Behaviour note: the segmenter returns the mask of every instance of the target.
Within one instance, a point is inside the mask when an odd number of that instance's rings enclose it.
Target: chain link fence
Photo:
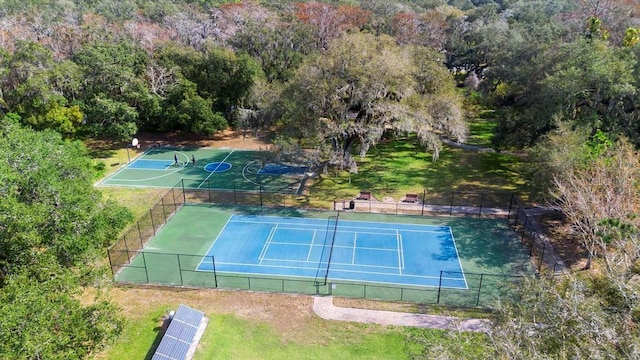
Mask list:
[[[119,281],[119,273],[127,269],[127,282],[137,284],[235,289],[312,294],[326,294],[359,298],[417,302],[421,303],[468,307],[487,307],[500,296],[511,293],[509,289],[518,284],[522,277],[515,276],[475,273],[464,273],[467,284],[467,289],[443,287],[421,288],[330,281],[323,284],[310,280],[272,277],[220,274],[215,271],[215,258],[196,254],[168,254],[143,250],[146,244],[180,207],[189,204],[236,205],[260,207],[288,207],[297,208],[309,203],[308,197],[294,194],[262,191],[228,190],[207,188],[199,189],[188,189],[182,180],[172,188],[148,212],[108,249],[108,256],[115,281]],[[467,192],[429,193],[423,191],[419,197],[410,196],[411,202],[381,202],[374,199],[366,200],[353,199],[327,202],[327,208],[334,210],[432,216],[460,216],[506,218],[520,237],[520,241],[529,248],[529,255],[538,270],[549,269],[555,272],[561,266],[547,241],[541,237],[535,221],[527,212],[521,200],[512,194],[500,193],[471,193]],[[214,270],[210,272],[195,271],[201,261],[211,262]],[[441,277],[448,274],[441,272]]]

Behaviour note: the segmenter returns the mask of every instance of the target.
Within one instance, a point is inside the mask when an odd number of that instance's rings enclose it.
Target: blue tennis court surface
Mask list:
[[[451,228],[446,226],[354,221],[339,220],[336,224],[335,219],[290,218],[264,216],[232,215],[198,267],[198,271],[213,271],[213,262],[217,272],[309,278],[335,280],[419,286],[437,286],[466,289],[467,285],[461,266]],[[441,277],[441,271],[448,273]]]
[[[297,174],[304,174],[307,169],[306,167],[292,166],[280,164],[267,164],[259,170],[257,174],[272,175]]]

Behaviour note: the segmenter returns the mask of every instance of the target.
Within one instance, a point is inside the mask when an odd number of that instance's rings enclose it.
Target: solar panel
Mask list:
[[[167,359],[176,360],[186,360],[188,355],[193,355],[193,351],[189,352],[192,347],[194,349],[204,328],[200,329],[201,325],[206,326],[204,313],[181,304],[175,313],[151,360],[163,360]]]

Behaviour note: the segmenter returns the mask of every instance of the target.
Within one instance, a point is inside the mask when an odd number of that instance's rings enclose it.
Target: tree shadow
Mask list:
[[[146,360],[151,360],[157,349],[168,327],[170,320],[168,316],[162,317],[162,322],[160,326],[156,326],[153,330],[157,332],[156,336],[153,342],[144,358]],[[152,321],[157,323],[160,319],[153,319]]]

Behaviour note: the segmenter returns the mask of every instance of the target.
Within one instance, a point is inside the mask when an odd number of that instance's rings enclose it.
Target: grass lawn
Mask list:
[[[377,146],[369,151],[366,156],[358,161],[358,174],[350,174],[346,171],[333,171],[327,174],[319,174],[308,190],[313,198],[329,201],[337,199],[351,199],[362,190],[369,190],[378,201],[388,196],[397,201],[408,192],[420,194],[425,190],[430,193],[471,192],[508,192],[518,194],[526,198],[525,183],[520,171],[525,164],[522,159],[514,155],[502,153],[468,151],[456,148],[445,147],[441,152],[438,160],[434,162],[431,155],[410,139],[397,139]]]
[[[158,343],[163,316],[170,310],[174,310],[182,303],[204,311],[210,320],[195,355],[194,360],[239,359],[287,359],[376,360],[411,359],[423,352],[427,358],[437,355],[442,348],[457,348],[464,359],[486,358],[486,337],[481,334],[455,334],[436,330],[418,329],[329,321],[316,317],[311,310],[311,298],[306,296],[209,290],[179,290],[144,288],[117,288],[112,290],[112,298],[122,306],[127,323],[122,334],[116,342],[94,357],[99,360],[122,359],[150,359],[152,346]]]

